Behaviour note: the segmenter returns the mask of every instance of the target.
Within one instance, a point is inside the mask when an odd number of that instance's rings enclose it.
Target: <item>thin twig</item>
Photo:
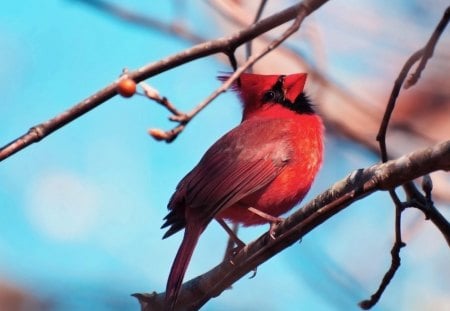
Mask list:
[[[206,2],[222,16],[227,20],[233,24],[236,28],[249,27],[255,23],[254,19],[250,20],[242,8],[232,1],[210,0]],[[281,53],[280,57],[289,59],[295,62],[298,67],[302,68],[306,68],[309,74],[320,75],[320,73],[316,72],[314,68],[308,64],[305,60],[301,58],[302,53],[298,49],[292,48],[290,44],[287,43],[282,46],[278,47],[277,51]],[[258,37],[261,42],[267,44],[273,39],[266,33]],[[322,75],[319,80],[326,80]]]
[[[425,47],[417,51],[407,60],[395,82],[376,138],[379,143],[382,161],[385,162],[389,159],[386,143],[386,135],[389,122],[402,86],[410,70],[415,63],[420,60],[419,66],[416,71],[405,84],[405,88],[409,87],[416,83],[425,67],[428,59],[432,57],[434,49],[440,36],[448,23],[450,14],[450,6],[445,12],[441,20],[431,36]],[[385,274],[376,292],[370,298],[359,303],[360,307],[366,310],[372,308],[379,300],[400,266],[401,262],[400,254],[401,248],[405,246],[401,236],[401,217],[404,209],[404,205],[400,200],[393,187],[389,193],[395,205],[395,241],[391,251],[391,264],[388,270]],[[433,210],[434,214],[434,220],[441,225],[445,225],[446,220],[435,208],[431,200],[425,200],[426,202],[422,205],[428,205],[428,209]],[[408,194],[413,194],[418,198],[417,201],[423,201],[424,197],[417,189],[412,181],[408,181],[404,187]],[[449,239],[446,235],[446,242],[449,243]],[[445,222],[441,222],[443,218]]]
[[[425,47],[417,51],[412,55],[410,57],[404,65],[398,77],[395,82],[379,131],[376,138],[380,145],[381,157],[383,161],[387,161],[388,157],[386,147],[386,138],[387,128],[399,94],[402,86],[412,66],[419,60],[421,60],[415,73],[409,78],[404,87],[408,88],[415,84],[420,77],[421,73],[424,69],[428,59],[432,57],[434,49],[450,18],[450,7],[448,7],[438,25],[432,34]]]
[[[257,22],[260,19],[266,4],[268,0],[261,0],[261,1],[256,14],[253,21],[253,24]],[[252,54],[252,44],[253,40],[249,40],[246,44],[245,46],[246,48],[246,59],[248,59]],[[249,67],[249,72],[252,72],[252,66]]]
[[[144,92],[144,95],[148,98],[158,103],[164,107],[170,112],[174,115],[177,116],[183,115],[183,113],[176,108],[168,99],[167,97],[163,96],[161,96],[159,92],[148,84],[142,81],[139,85],[141,86]]]
[[[413,182],[408,182],[401,186],[403,186],[408,197],[408,203],[412,205],[410,206],[418,209],[423,212],[427,220],[429,220],[442,232],[444,232],[450,228],[450,223],[439,211],[435,206],[431,195],[432,185],[425,185],[424,190],[425,196],[419,191]],[[444,236],[449,247],[450,247],[450,235],[444,235]],[[428,175],[429,180],[428,183],[431,183],[431,179]],[[426,175],[423,177],[427,179]]]
[[[416,70],[405,83],[404,88],[406,89],[414,85],[418,80],[428,61],[433,55],[435,47],[439,39],[446,27],[449,22],[450,18],[450,5],[446,10],[443,16],[432,35],[424,48],[423,55],[419,64]]]
[[[407,245],[402,241],[401,228],[401,215],[404,208],[394,190],[388,190],[391,196],[395,203],[395,241],[391,250],[391,264],[389,268],[385,274],[376,292],[368,299],[360,302],[359,305],[362,309],[367,310],[373,307],[379,300],[400,266],[401,262],[400,252],[402,248]]]
[[[252,55],[246,62],[235,70],[222,85],[218,88],[189,112],[180,116],[172,116],[170,120],[176,121],[186,126],[196,115],[221,94],[225,92],[239,77],[244,72],[251,66],[267,54],[277,47],[299,29],[300,26],[305,17],[309,15],[311,12],[307,6],[302,4],[298,9],[298,14],[292,25],[279,37],[275,39],[267,45],[265,49],[256,54]],[[166,142],[171,142],[179,135],[181,131],[174,132],[172,129],[172,132],[166,132],[167,137]],[[169,134],[173,132],[173,135]]]
[[[422,57],[423,53],[423,48],[411,55],[404,65],[400,73],[395,82],[382,120],[376,139],[379,143],[380,149],[380,155],[383,162],[387,161],[389,157],[388,156],[386,144],[386,138],[387,130],[390,120],[393,111],[402,86],[412,66]]]
[[[235,50],[230,50],[226,52],[226,54],[229,60],[231,66],[234,72],[237,69],[238,65],[238,63],[235,54]]]
[[[252,39],[264,33],[297,17],[298,13],[300,7],[304,7],[308,15],[328,1],[326,0],[306,0],[302,2],[270,16],[249,27],[246,28],[230,36],[217,39],[202,43],[176,54],[170,56],[156,62],[144,66],[136,70],[127,72],[128,77],[136,82],[140,82],[151,77],[196,59],[201,58],[218,53],[232,50]],[[75,105],[66,111],[55,117],[38,125],[34,126],[26,133],[0,149],[0,162],[19,151],[39,141],[69,123],[102,104],[116,95],[117,95],[117,85],[118,79],[101,90]],[[182,129],[182,125],[172,130],[180,132]]]

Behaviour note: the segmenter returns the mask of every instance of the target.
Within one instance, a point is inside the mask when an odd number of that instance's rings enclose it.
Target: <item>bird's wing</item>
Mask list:
[[[179,184],[168,205],[170,211],[162,228],[171,226],[164,237],[167,237],[184,228],[186,224],[186,214],[205,226],[218,212],[235,204],[245,197],[261,189],[273,181],[290,159],[290,148],[281,138],[284,133],[273,132],[271,123],[263,122],[263,124],[258,123],[250,124],[242,124],[216,142],[207,152],[199,163]],[[260,140],[261,134],[264,140]]]

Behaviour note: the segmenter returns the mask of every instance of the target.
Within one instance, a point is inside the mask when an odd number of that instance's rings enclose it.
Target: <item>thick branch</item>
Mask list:
[[[176,67],[191,61],[197,59],[221,52],[226,53],[237,48],[244,43],[264,33],[297,17],[300,7],[304,7],[306,15],[308,15],[325,3],[328,0],[304,0],[302,2],[264,19],[230,36],[213,40],[199,44],[191,48],[140,68],[134,71],[127,72],[127,75],[136,82],[140,82],[155,75]],[[45,122],[33,127],[25,134],[0,149],[0,161],[32,144],[39,141],[53,132],[100,105],[117,94],[117,80],[103,89],[74,106],[60,115]]]
[[[398,159],[364,169],[359,169],[318,196],[282,222],[275,231],[276,239],[271,239],[268,232],[241,250],[233,259],[233,265],[228,261],[223,262],[208,272],[184,284],[179,297],[179,304],[184,306],[188,309],[197,309],[203,305],[210,299],[217,296],[236,281],[259,265],[299,240],[306,234],[354,202],[378,190],[388,190],[403,184],[408,181],[428,173],[439,170],[450,171],[450,140],[440,144],[408,154]],[[138,294],[134,295],[141,301],[142,310],[161,310],[165,293],[153,294]],[[447,240],[450,236],[450,225],[448,222],[439,229]]]

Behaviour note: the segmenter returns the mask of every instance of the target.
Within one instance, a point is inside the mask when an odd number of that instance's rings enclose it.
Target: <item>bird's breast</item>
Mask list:
[[[279,142],[274,144],[273,148],[280,148],[279,152],[286,152],[280,149],[290,148],[289,157],[279,173],[270,184],[245,198],[236,204],[221,212],[218,216],[246,226],[260,224],[267,222],[264,218],[246,210],[247,207],[253,207],[272,216],[277,217],[291,209],[302,200],[310,188],[319,169],[322,163],[323,143],[323,127],[319,117],[315,115],[311,115],[303,118],[297,122],[290,122],[287,129],[288,135]]]

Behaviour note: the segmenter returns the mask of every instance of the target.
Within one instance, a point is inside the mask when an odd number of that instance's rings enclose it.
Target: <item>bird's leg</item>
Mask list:
[[[229,227],[222,218],[216,218],[216,220],[224,229],[228,234],[229,235],[229,239],[227,245],[224,257],[224,260],[230,260],[231,265],[234,265],[233,258],[242,248],[246,246],[246,245],[243,241],[238,238],[237,233],[239,227],[238,224],[233,224],[232,228]],[[255,277],[257,272],[257,267],[253,269],[253,273],[250,277],[250,279]],[[236,247],[233,246],[236,245]]]
[[[268,221],[270,224],[269,234],[272,239],[275,239],[275,230],[277,225],[285,219],[279,217],[275,217],[271,215],[257,209],[253,207],[248,207],[247,210],[255,214]]]
[[[227,259],[232,257],[243,248],[246,244],[241,240],[239,238],[237,235],[238,226],[233,224],[233,228],[230,228],[222,218],[216,218],[216,220],[222,227],[227,233],[229,236],[229,241],[227,245],[226,251],[224,259]],[[236,245],[236,247],[233,246]]]
[[[231,258],[233,254],[240,250],[238,249],[237,251],[235,246],[236,244],[235,239],[230,236],[228,236],[228,239],[223,260],[225,260]],[[234,235],[237,236],[238,228],[239,230],[239,225],[236,223],[234,223],[231,228],[230,228]]]

